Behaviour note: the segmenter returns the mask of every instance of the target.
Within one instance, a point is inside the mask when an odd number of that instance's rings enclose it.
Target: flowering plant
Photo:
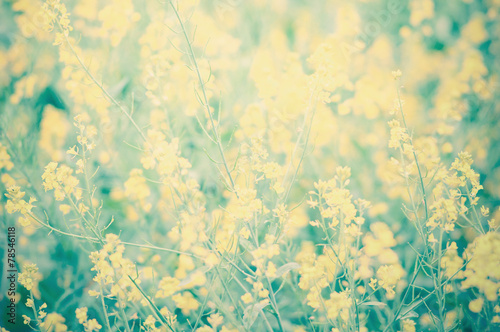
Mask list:
[[[0,177],[2,226],[19,226],[17,248],[19,323],[1,323],[1,331],[185,331],[496,331],[500,325],[500,245],[498,99],[496,94],[499,11],[499,1],[464,1],[459,4],[438,3],[431,0],[342,2],[285,0],[248,2],[219,0],[212,3],[193,0],[160,2],[76,0],[13,0],[3,4],[2,20],[10,33],[0,32],[0,105]]]

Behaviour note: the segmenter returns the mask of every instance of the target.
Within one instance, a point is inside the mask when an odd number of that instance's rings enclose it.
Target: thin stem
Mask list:
[[[149,249],[174,253],[185,255],[200,259],[204,259],[203,258],[194,254],[177,250],[151,245],[140,244],[120,241],[120,243],[127,246],[144,248]]]
[[[163,316],[158,308],[150,298],[135,281],[130,275],[126,275],[129,279],[139,291],[143,297],[147,300],[148,304],[158,320],[160,320],[160,321],[162,325],[167,327],[173,332],[175,331],[173,327],[170,325],[168,321],[163,318]]]
[[[127,332],[132,332],[129,326],[127,316],[124,310],[124,306],[122,302],[120,293],[118,292],[116,296],[118,303],[119,312],[123,321],[125,328]],[[123,292],[123,291],[119,285],[119,281],[115,269],[113,269],[114,275],[114,280],[115,284],[119,286],[121,291]]]
[[[88,175],[88,171],[87,167],[88,165],[87,161],[86,154],[87,147],[82,144],[81,143],[82,149],[82,159],[84,164],[83,167],[84,176],[86,187],[87,194],[89,203],[89,207],[90,207],[93,213],[92,218],[95,225],[95,227],[97,227],[96,216],[96,210],[93,203],[92,194],[90,187],[90,184]],[[83,131],[81,129],[80,131],[82,136],[84,135]]]
[[[109,324],[109,319],[106,307],[104,300],[103,290],[101,281],[99,281],[100,294],[102,309],[103,307],[103,311],[105,318],[106,326],[108,331],[111,331],[110,322]]]
[[[428,219],[428,210],[425,186],[423,182],[423,178],[421,172],[420,167],[416,153],[414,148],[413,147],[413,142],[411,136],[410,137],[410,143],[412,147],[412,152],[416,165],[418,171],[423,198],[425,209],[425,221],[429,220]],[[405,128],[406,132],[408,132],[408,129],[404,115],[401,98],[400,95],[400,88],[398,84],[397,88],[397,92],[398,100],[400,111],[402,118],[403,124]]]
[[[242,316],[238,308],[238,306],[230,292],[226,283],[226,282],[222,276],[219,269],[216,264],[215,268],[216,272],[220,279],[224,289],[226,292],[229,298],[235,309],[237,316],[239,316],[238,318],[242,319]],[[242,326],[246,332],[246,330],[247,330],[242,324]]]
[[[284,331],[280,313],[278,307],[275,297],[275,296],[271,283],[267,275],[265,277],[268,284],[270,297],[271,301],[271,304],[276,314],[276,316],[280,331]]]
[[[313,89],[309,98],[306,114],[305,114],[302,128],[300,132],[295,145],[284,178],[284,182],[288,175],[290,170],[293,163],[293,160],[298,149],[299,144],[305,131],[306,121],[311,110],[313,108],[313,113],[311,117],[309,126],[307,130],[306,141],[305,139],[304,147],[302,151],[301,157],[297,166],[290,181],[288,188],[283,198],[283,201],[286,202],[300,168],[300,167],[305,156],[305,154],[309,140],[310,134],[315,113],[315,106],[311,106],[313,101],[316,90],[316,84]]]
[[[201,307],[193,328],[191,329],[194,331],[195,331],[199,323],[204,311],[210,295],[212,291],[213,286],[215,281],[216,275],[214,274],[211,281],[207,294]]]
[[[80,239],[84,239],[93,242],[99,242],[99,239],[91,237],[80,235],[65,232],[51,226],[52,225],[47,224],[42,221],[32,213],[28,213],[27,215],[34,220],[39,224],[57,233],[71,237]]]
[[[37,309],[36,311],[36,306],[34,300],[32,291],[30,289],[30,298],[33,305],[32,304],[32,308],[34,315],[35,319],[39,328],[39,331],[43,332],[46,330],[40,325],[42,324],[38,316]]]
[[[113,97],[93,75],[78,54],[71,43],[67,35],[63,33],[66,41],[71,51],[85,72],[88,76],[98,88],[102,91],[106,98],[119,108],[122,113],[126,116],[139,133],[144,141],[147,143],[152,151],[152,146],[144,133],[132,117],[130,113]],[[62,32],[63,29],[59,22],[57,23]]]
[[[188,46],[188,54],[191,61],[193,65],[199,82],[200,88],[202,92],[203,99],[202,103],[208,114],[210,121],[211,127],[219,153],[222,159],[222,162],[231,184],[231,190],[236,194],[237,198],[239,198],[238,194],[235,188],[235,183],[232,176],[227,163],[224,152],[219,133],[216,128],[212,113],[209,104],[208,99],[204,85],[206,84],[202,79],[198,64],[194,53],[190,39],[187,34],[184,24],[179,14],[172,1],[169,2],[176,16],[181,28],[183,35]]]

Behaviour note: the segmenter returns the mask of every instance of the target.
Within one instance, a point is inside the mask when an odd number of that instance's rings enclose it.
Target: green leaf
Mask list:
[[[359,305],[366,306],[378,306],[380,307],[387,306],[387,304],[382,302],[374,301],[370,301],[362,303]]]
[[[248,330],[254,323],[258,316],[262,311],[262,309],[266,307],[270,303],[259,303],[253,304],[244,309],[243,322],[244,328]]]
[[[295,262],[291,262],[281,266],[281,267],[277,269],[276,273],[276,277],[280,277],[292,270],[297,269],[301,267],[301,265]]]
[[[422,299],[418,299],[411,303],[410,305],[406,306],[407,307],[405,311],[400,313],[396,319],[397,320],[403,319],[405,318],[418,317],[418,313],[417,315],[413,310],[414,309],[420,305],[423,301]]]
[[[398,320],[410,318],[420,317],[419,316],[415,311],[410,311],[406,312],[403,316],[398,316]]]

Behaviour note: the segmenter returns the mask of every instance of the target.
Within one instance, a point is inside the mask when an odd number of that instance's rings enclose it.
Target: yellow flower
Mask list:
[[[81,325],[82,324],[88,319],[87,315],[88,309],[87,307],[83,307],[81,308],[77,308],[75,311],[76,317]]]
[[[213,314],[207,319],[210,324],[213,328],[215,328],[223,323],[223,317],[218,313],[214,314]]]
[[[53,332],[64,332],[68,331],[68,330],[67,326],[63,323],[65,322],[65,318],[61,315],[57,313],[49,313],[45,318],[42,324],[41,325],[46,331]]]
[[[276,277],[276,273],[277,269],[274,263],[272,262],[268,262],[268,264],[266,272],[266,276],[273,278]]]
[[[29,215],[33,207],[32,203],[36,201],[36,198],[31,197],[28,203],[23,199],[25,192],[20,191],[20,186],[12,186],[7,189],[7,193],[4,195],[9,199],[6,204],[5,207],[8,213],[13,214],[11,213],[19,212],[25,216]]]
[[[3,168],[7,169],[5,170],[10,170],[12,169],[14,165],[11,160],[11,158],[7,151],[7,148],[0,143],[0,170]]]
[[[205,261],[206,265],[211,267],[214,266],[219,263],[220,260],[215,253],[211,253],[206,257]]]
[[[86,332],[99,331],[102,327],[97,321],[96,319],[91,319],[84,323],[83,323]]]
[[[490,232],[476,238],[473,243],[470,243],[466,250],[464,257],[471,257],[463,274],[465,278],[461,285],[465,289],[473,287],[477,288],[490,301],[497,301],[498,297],[498,292],[500,288],[500,263],[500,233]]]
[[[384,265],[377,270],[378,284],[386,290],[389,295],[394,295],[394,288],[399,281],[403,277],[403,272],[401,267],[396,265]]]
[[[415,326],[416,324],[413,320],[407,319],[406,319],[402,321],[402,331],[400,332],[415,332],[416,330]]]
[[[253,300],[252,295],[250,293],[246,293],[242,296],[241,297],[241,301],[242,299],[243,303],[248,304],[252,302]]]
[[[484,207],[486,206],[481,206],[480,210],[482,215],[485,217],[488,217],[490,212],[489,208]]]
[[[401,70],[400,69],[396,69],[398,70],[392,71],[392,75],[394,79],[395,80],[399,80],[401,78],[402,74]]]
[[[240,231],[239,233],[243,238],[248,239],[250,235],[250,231],[245,227],[243,227]]]
[[[15,185],[16,184],[16,180],[9,175],[10,174],[5,173],[1,175],[1,181],[7,188]]]
[[[469,304],[469,310],[475,313],[477,313],[481,312],[484,302],[485,301],[481,298],[476,298],[478,299],[472,300]]]
[[[146,180],[143,176],[143,170],[138,169],[131,170],[129,179],[124,183],[125,189],[125,195],[133,200],[138,201],[146,212],[150,211],[151,205],[147,201],[147,199],[151,193],[149,188],[146,182]]]
[[[352,305],[352,301],[348,292],[349,291],[345,291],[340,293],[336,292],[330,293],[330,299],[325,301],[325,305],[327,309],[327,317],[330,319],[335,320],[342,312],[346,312],[348,308]]]
[[[51,160],[60,161],[65,157],[62,149],[69,129],[69,125],[64,112],[61,111],[49,104],[43,109],[43,118],[40,127],[40,138],[38,144],[39,147],[48,154]]]
[[[66,197],[72,194],[77,201],[81,198],[81,189],[78,189],[77,187],[79,183],[78,179],[72,175],[73,169],[65,165],[58,166],[58,164],[54,162],[50,162],[45,168],[42,178],[44,180],[43,184],[45,191],[54,190],[54,195],[57,201],[62,201]]]
[[[19,274],[18,279],[19,283],[24,286],[27,290],[32,290],[32,289],[34,285],[34,277],[35,279],[38,271],[38,267],[34,264],[25,264],[23,267],[23,272]]]
[[[172,300],[176,303],[177,307],[182,310],[182,311],[186,316],[189,312],[189,311],[198,309],[199,305],[199,303],[194,299],[193,295],[189,292],[185,292],[181,294],[177,294],[172,296]]]
[[[390,131],[391,137],[389,143],[389,148],[400,148],[403,143],[406,143],[410,141],[410,137],[406,131],[406,129],[402,127],[401,126],[399,121],[395,119],[394,119],[388,122],[391,129]]]
[[[59,206],[59,210],[65,215],[69,214],[69,213],[71,210],[71,206],[66,204],[62,204]]]

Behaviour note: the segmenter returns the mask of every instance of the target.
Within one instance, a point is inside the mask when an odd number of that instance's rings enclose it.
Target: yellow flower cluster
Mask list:
[[[88,319],[88,309],[87,307],[83,307],[81,308],[77,308],[75,312],[76,317],[79,323],[83,325],[85,330],[85,332],[88,332],[99,331],[102,327],[97,321],[96,319]]]
[[[58,166],[58,163],[54,162],[50,162],[45,168],[45,170],[42,176],[43,184],[45,191],[54,190],[54,196],[56,200],[61,201],[71,196],[75,198],[76,201],[80,200],[82,196],[82,190],[78,188],[79,180],[73,176],[73,169],[66,165],[62,165]]]
[[[444,270],[445,276],[449,278],[459,279],[463,279],[463,271],[461,271],[464,265],[464,261],[458,254],[456,242],[452,242],[447,248],[444,256],[441,260],[441,266]]]
[[[443,181],[437,183],[432,191],[434,198],[434,202],[430,205],[431,215],[426,224],[432,232],[438,226],[448,232],[453,231],[459,216],[464,216],[468,213],[469,208],[466,204],[468,197],[470,206],[474,207],[478,202],[477,192],[483,188],[479,183],[479,175],[471,167],[473,161],[470,155],[466,152],[461,152],[458,158],[456,158],[448,172],[443,167],[438,171],[437,178]]]
[[[181,294],[177,294],[172,296],[172,299],[175,303],[177,308],[181,309],[184,315],[186,315],[192,310],[196,310],[198,309],[200,304],[199,303],[193,296],[191,292],[184,292]]]
[[[158,332],[162,331],[160,329],[156,327],[156,319],[151,315],[149,315],[143,323],[142,329],[149,332]]]
[[[165,276],[160,281],[158,286],[159,290],[157,292],[155,296],[159,298],[164,298],[169,297],[174,294],[180,289],[179,286],[180,282],[178,279],[171,277]]]
[[[46,315],[44,320],[42,324],[39,326],[47,331],[58,332],[64,332],[68,331],[68,328],[66,324],[65,325],[66,320],[61,314],[54,312]]]
[[[279,255],[280,251],[279,245],[275,241],[275,237],[269,234],[267,234],[263,243],[256,249],[251,251],[251,256],[252,254],[253,259],[251,263],[256,267],[256,272],[255,270],[256,275],[262,275],[263,272],[266,271],[267,261],[275,256]]]
[[[385,265],[380,267],[377,271],[376,275],[378,279],[378,284],[386,290],[388,297],[392,298],[395,294],[394,288],[398,283],[404,275],[404,271],[401,266],[397,265]]]
[[[140,160],[146,170],[155,168],[160,176],[165,179],[172,177],[176,173],[183,175],[187,174],[187,170],[191,167],[189,161],[184,158],[180,157],[179,145],[179,141],[176,137],[169,142],[166,141],[166,136],[158,130],[149,130],[148,133],[149,144],[153,145],[153,149],[150,154]],[[149,149],[148,144],[144,148]]]
[[[472,157],[468,152],[461,152],[451,166],[451,170],[456,170],[461,173],[458,178],[458,182],[461,187],[465,187],[468,180],[472,187],[467,189],[469,196],[471,205],[476,205],[479,199],[480,198],[476,197],[479,190],[483,189],[479,182],[479,174],[474,171],[471,167],[473,162]]]
[[[364,219],[358,212],[352,201],[352,196],[349,190],[344,187],[349,185],[351,172],[349,167],[336,167],[336,176],[332,179],[328,181],[320,181],[314,184],[317,192],[318,201],[312,200],[308,203],[312,206],[318,205],[321,216],[325,222],[328,222],[328,227],[333,229],[340,225],[343,232],[353,238],[359,235],[359,228],[364,223]]]
[[[252,170],[256,173],[256,177],[255,181],[257,182],[265,178],[266,179],[270,180],[270,189],[275,191],[278,195],[282,194],[285,190],[282,185],[282,179],[285,173],[282,166],[276,162],[268,161],[269,153],[263,146],[263,141],[262,137],[253,137],[251,140],[251,144],[249,148],[250,154],[249,158]]]
[[[125,248],[116,235],[110,233],[105,236],[105,243],[101,250],[92,252],[89,257],[94,265],[91,270],[97,272],[93,280],[102,286],[107,285],[111,286],[109,294],[114,297],[118,297],[122,300],[135,301],[140,301],[142,298],[141,294],[129,277],[134,275],[136,267],[129,259],[123,257]],[[89,295],[99,295],[93,290],[89,291]],[[135,282],[140,284],[140,279]]]
[[[23,266],[23,270],[24,271],[19,274],[18,279],[19,283],[28,290],[32,290],[36,281],[38,272],[38,267],[34,264],[27,264]]]
[[[461,284],[464,289],[475,287],[490,301],[496,301],[500,295],[500,234],[495,232],[490,232],[476,238],[468,247],[463,257],[470,260],[463,274],[464,279]]]
[[[401,125],[399,121],[395,119],[394,119],[389,122],[390,129],[390,133],[391,137],[389,141],[389,148],[394,148],[398,149],[402,147],[406,150],[411,148],[408,144],[410,140],[410,137],[404,127],[401,127]]]
[[[349,309],[352,305],[352,301],[348,291],[344,291],[340,293],[336,292],[330,294],[330,298],[324,302],[325,304],[327,312],[327,317],[330,319],[335,320],[339,315],[343,321],[347,321],[349,316]]]
[[[37,200],[33,197],[30,197],[29,201],[24,200],[25,192],[21,191],[19,186],[12,186],[7,189],[7,193],[5,195],[8,199],[5,205],[7,212],[11,214],[16,212],[20,212],[24,216],[19,218],[19,222],[24,226],[30,225],[33,218],[31,214],[31,211],[34,206],[33,203]]]
[[[416,328],[415,325],[416,325],[415,321],[414,321],[410,319],[406,319],[402,321],[402,328],[401,332],[416,332]]]
[[[143,175],[143,171],[140,169],[132,169],[129,176],[128,180],[124,183],[125,191],[125,195],[134,201],[136,201],[140,204],[142,209],[147,212],[151,209],[152,205],[147,200],[151,192],[149,188]]]
[[[0,212],[19,215],[19,223],[44,228],[23,227],[16,240],[25,249],[18,261],[27,261],[34,252],[44,256],[68,251],[85,267],[75,270],[64,264],[39,264],[60,274],[50,285],[79,294],[74,277],[81,281],[91,273],[81,307],[65,306],[64,298],[49,298],[38,306],[40,273],[35,265],[24,265],[18,281],[30,292],[23,301],[32,313],[23,316],[24,323],[39,331],[98,330],[149,331],[324,331],[341,332],[451,330],[460,328],[495,329],[500,323],[499,212],[495,206],[500,178],[494,168],[498,142],[495,117],[497,75],[492,60],[500,45],[492,33],[500,28],[498,1],[464,1],[458,7],[429,0],[392,1],[332,1],[258,0],[251,4],[226,0],[209,3],[194,0],[141,3],[137,0],[96,1],[14,0],[5,4],[0,19],[14,25],[12,38],[0,46],[0,85],[4,92],[0,125],[0,189],[6,193]],[[479,195],[492,199],[480,206]],[[43,173],[41,184],[30,176]],[[464,151],[453,161],[456,147]],[[6,215],[6,225],[11,226],[13,216]],[[65,312],[47,313],[54,306]],[[72,117],[76,131],[68,130]]]
[[[0,142],[0,169],[6,168],[4,169],[9,170],[10,170],[13,168],[14,164],[12,163],[11,158],[7,151],[7,148],[3,145]]]
[[[45,13],[45,22],[44,28],[48,31],[53,30],[55,25],[59,26],[62,32],[56,33],[56,39],[53,45],[59,45],[63,43],[65,39],[73,29],[71,25],[70,26],[69,14],[65,5],[58,0],[50,0],[45,2],[42,6],[42,8]]]

